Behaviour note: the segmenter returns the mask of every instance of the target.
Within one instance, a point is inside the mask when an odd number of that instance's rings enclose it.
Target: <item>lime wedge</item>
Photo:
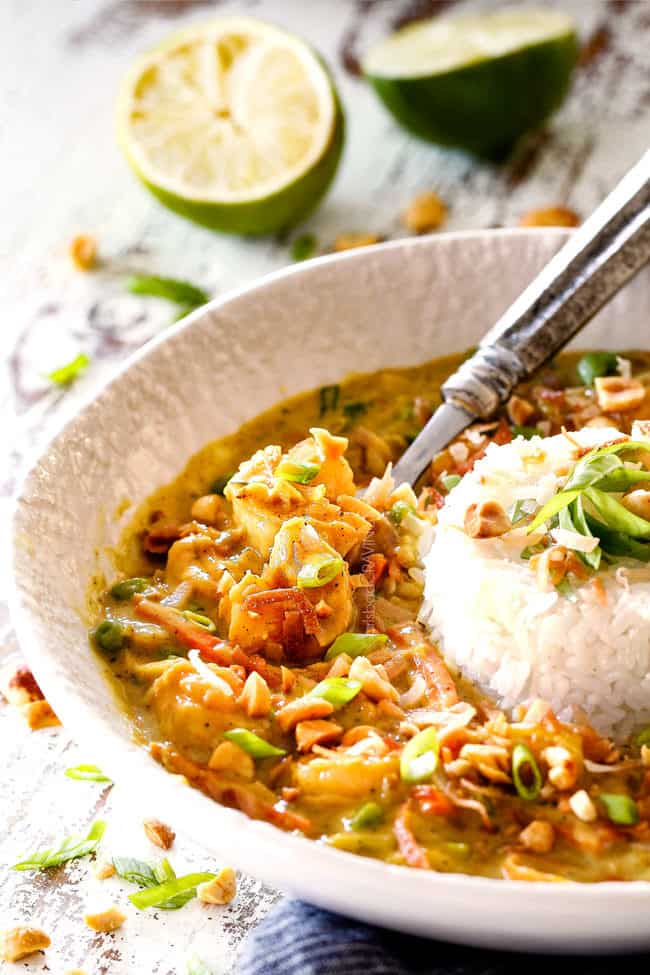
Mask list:
[[[422,138],[446,145],[457,146],[478,155],[496,159],[506,156],[522,134],[536,127],[558,107],[565,96],[578,53],[578,43],[572,20],[558,10],[511,8],[489,13],[428,20],[405,27],[374,47],[364,59],[363,71],[384,103],[400,123]]]
[[[118,102],[118,137],[135,174],[166,206],[196,222],[221,231],[244,234],[266,234],[296,223],[312,210],[327,189],[337,169],[343,142],[343,119],[334,85],[319,58],[303,41],[268,24],[253,19],[227,17],[176,33],[136,62],[124,78]]]

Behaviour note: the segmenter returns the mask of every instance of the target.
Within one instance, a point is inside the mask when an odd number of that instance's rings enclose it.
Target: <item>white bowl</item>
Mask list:
[[[137,503],[174,476],[204,443],[234,431],[241,423],[288,395],[338,380],[348,372],[414,364],[473,345],[564,240],[563,231],[471,232],[391,243],[295,266],[210,304],[144,348],[49,445],[23,483],[15,514],[13,614],[21,645],[45,693],[67,727],[108,772],[142,798],[211,851],[227,855],[228,862],[310,902],[362,920],[421,935],[504,949],[601,952],[650,948],[650,884],[527,884],[413,870],[358,857],[281,831],[220,806],[170,776],[136,744],[88,644],[84,600],[89,577],[101,564],[105,547],[115,542],[123,525],[113,514],[124,497]],[[579,339],[582,346],[622,348],[647,344],[650,277],[640,275]]]

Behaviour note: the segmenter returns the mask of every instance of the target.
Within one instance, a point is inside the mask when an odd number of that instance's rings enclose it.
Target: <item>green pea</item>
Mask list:
[[[112,653],[121,649],[124,644],[124,628],[120,623],[110,620],[104,620],[94,631],[93,635],[95,642],[100,649],[107,652]]]
[[[122,601],[131,599],[134,594],[143,592],[150,588],[150,584],[147,579],[138,577],[123,580],[113,585],[110,590],[110,595],[115,599]]]
[[[595,378],[616,374],[617,369],[617,358],[616,354],[609,352],[593,352],[587,354],[580,359],[577,366],[578,373],[583,383],[587,386],[592,386]]]
[[[414,514],[415,510],[413,506],[402,500],[397,500],[388,513],[388,517],[391,522],[396,525],[400,525],[404,519],[409,514]]]

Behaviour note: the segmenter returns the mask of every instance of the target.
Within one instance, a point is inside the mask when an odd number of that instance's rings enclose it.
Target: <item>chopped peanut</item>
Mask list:
[[[223,741],[214,750],[207,765],[211,770],[226,772],[248,781],[252,781],[255,776],[254,759],[231,741]]]
[[[84,916],[84,920],[87,926],[93,930],[99,932],[110,932],[120,928],[126,919],[126,915],[121,912],[117,906],[113,905],[101,911],[86,913]]]
[[[350,667],[353,659],[346,653],[341,653],[334,660],[327,676],[330,677],[347,677],[349,673]]]
[[[525,848],[534,852],[544,854],[550,852],[553,847],[555,839],[555,833],[552,824],[546,821],[540,820],[533,820],[519,835],[519,839]]]
[[[164,850],[168,850],[172,845],[175,838],[175,832],[167,825],[161,821],[155,818],[149,818],[143,821],[144,831],[148,839],[155,845]]]
[[[224,905],[229,903],[233,900],[237,892],[236,877],[235,871],[230,867],[225,867],[220,870],[214,879],[198,885],[197,890],[197,898],[204,903],[211,904]]]
[[[318,697],[305,696],[291,702],[278,711],[276,715],[277,722],[284,733],[291,731],[301,721],[330,717],[334,710],[333,704]]]
[[[585,789],[576,792],[569,798],[569,805],[575,816],[583,822],[589,823],[596,820],[598,814],[594,804]]]
[[[381,238],[374,234],[350,233],[338,235],[334,243],[334,250],[338,252],[359,247],[372,245],[380,242]]]
[[[115,875],[116,869],[111,861],[103,859],[97,859],[94,864],[93,868],[93,872],[96,879],[103,880]]]
[[[486,501],[469,506],[465,515],[464,524],[465,531],[470,537],[482,539],[501,536],[511,529],[511,523],[506,513],[499,503],[495,501]]]
[[[634,410],[641,405],[645,398],[645,386],[636,379],[626,379],[616,376],[596,377],[594,383],[598,404],[601,410],[606,413],[613,412],[626,412]]]
[[[435,192],[426,192],[415,197],[412,201],[402,217],[404,225],[411,231],[418,234],[425,233],[437,229],[445,222],[447,215],[447,209],[441,198]]]
[[[25,666],[17,666],[13,664],[9,664],[0,670],[0,692],[11,705],[18,707],[43,699],[43,695],[31,671]]]
[[[251,717],[265,717],[271,712],[271,694],[266,680],[256,672],[252,671],[247,678],[244,688],[237,702],[243,706],[247,713]]]
[[[589,428],[607,428],[620,429],[620,427],[609,417],[602,415],[598,415],[590,418],[583,426]]]
[[[304,752],[310,751],[314,744],[323,744],[326,742],[333,741],[341,735],[343,731],[342,727],[334,722],[320,719],[302,721],[298,723],[295,730],[297,746],[299,751]]]
[[[634,514],[646,520],[650,518],[650,491],[645,489],[635,489],[626,494],[621,500],[622,505]]]
[[[562,746],[549,746],[542,753],[542,758],[549,764],[548,781],[560,791],[572,788],[576,783],[578,771],[576,760],[568,750]]]
[[[512,395],[506,407],[509,418],[515,424],[519,426],[524,426],[535,412],[535,407],[525,399],[516,395]]]
[[[281,668],[281,691],[285,694],[289,693],[295,685],[296,678],[294,673],[288,668],[282,665]]]
[[[520,226],[529,227],[559,226],[570,227],[576,227],[580,222],[578,215],[571,209],[560,206],[556,207],[533,209],[520,218]]]
[[[0,932],[0,959],[9,962],[16,962],[38,951],[44,950],[50,946],[51,940],[43,931],[35,927],[17,926]]]
[[[363,691],[371,700],[378,701],[386,699],[399,701],[399,694],[396,689],[385,676],[381,672],[378,667],[374,667],[366,657],[360,656],[354,659],[350,667],[349,674],[350,678],[361,682]]]
[[[86,271],[91,269],[97,264],[97,245],[96,241],[92,236],[86,235],[77,235],[71,242],[69,246],[69,255],[78,270]]]
[[[46,700],[34,701],[26,705],[21,709],[29,727],[33,731],[48,727],[58,726],[60,722],[58,718]]]
[[[220,520],[223,512],[223,502],[221,496],[214,494],[210,494],[199,497],[193,504],[191,510],[191,515],[192,519],[205,524],[214,524]]]

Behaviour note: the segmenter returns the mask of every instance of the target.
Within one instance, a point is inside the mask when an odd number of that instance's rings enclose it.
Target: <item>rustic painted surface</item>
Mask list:
[[[31,452],[96,389],[128,354],[165,328],[173,314],[165,303],[124,295],[124,274],[140,269],[190,279],[217,295],[288,263],[290,238],[248,241],[220,237],[186,223],[157,205],[135,182],[113,143],[112,106],[119,76],[132,57],[171,29],[214,13],[242,11],[274,20],[303,34],[319,48],[334,70],[348,116],[347,148],[336,185],[319,211],[306,225],[326,250],[339,232],[362,231],[395,238],[404,233],[398,216],[416,192],[433,188],[449,204],[447,230],[512,225],[531,207],[562,204],[586,215],[647,146],[650,134],[650,1],[638,0],[565,0],[554,4],[575,13],[584,43],[582,63],[569,101],[544,132],[530,139],[510,162],[499,169],[417,142],[398,129],[358,77],[358,54],[392,25],[450,8],[494,7],[497,3],[441,0],[242,0],[238,5],[199,0],[84,0],[45,4],[35,0],[2,0],[0,16],[3,213],[0,228],[0,295],[3,310],[0,348],[1,462],[0,655],[16,651],[3,598],[8,588],[6,513],[22,467]],[[0,798],[0,922],[39,922],[54,940],[51,950],[14,970],[63,972],[72,966],[98,973],[181,975],[193,950],[222,972],[231,972],[238,943],[279,895],[241,877],[239,897],[227,910],[190,905],[179,912],[146,916],[131,910],[125,927],[115,935],[94,935],[81,921],[86,901],[98,896],[124,904],[128,890],[119,881],[95,882],[84,860],[49,876],[9,873],[6,868],[20,856],[105,816],[110,824],[104,843],[109,852],[152,855],[129,796],[97,785],[69,781],[62,775],[65,767],[92,760],[59,731],[30,734],[8,707],[0,705],[0,762],[4,771]],[[65,253],[68,241],[79,231],[97,236],[103,265],[90,275],[73,271]],[[83,350],[94,360],[87,374],[69,392],[50,388],[41,376]],[[178,869],[209,867],[200,849],[182,844],[172,858]]]

